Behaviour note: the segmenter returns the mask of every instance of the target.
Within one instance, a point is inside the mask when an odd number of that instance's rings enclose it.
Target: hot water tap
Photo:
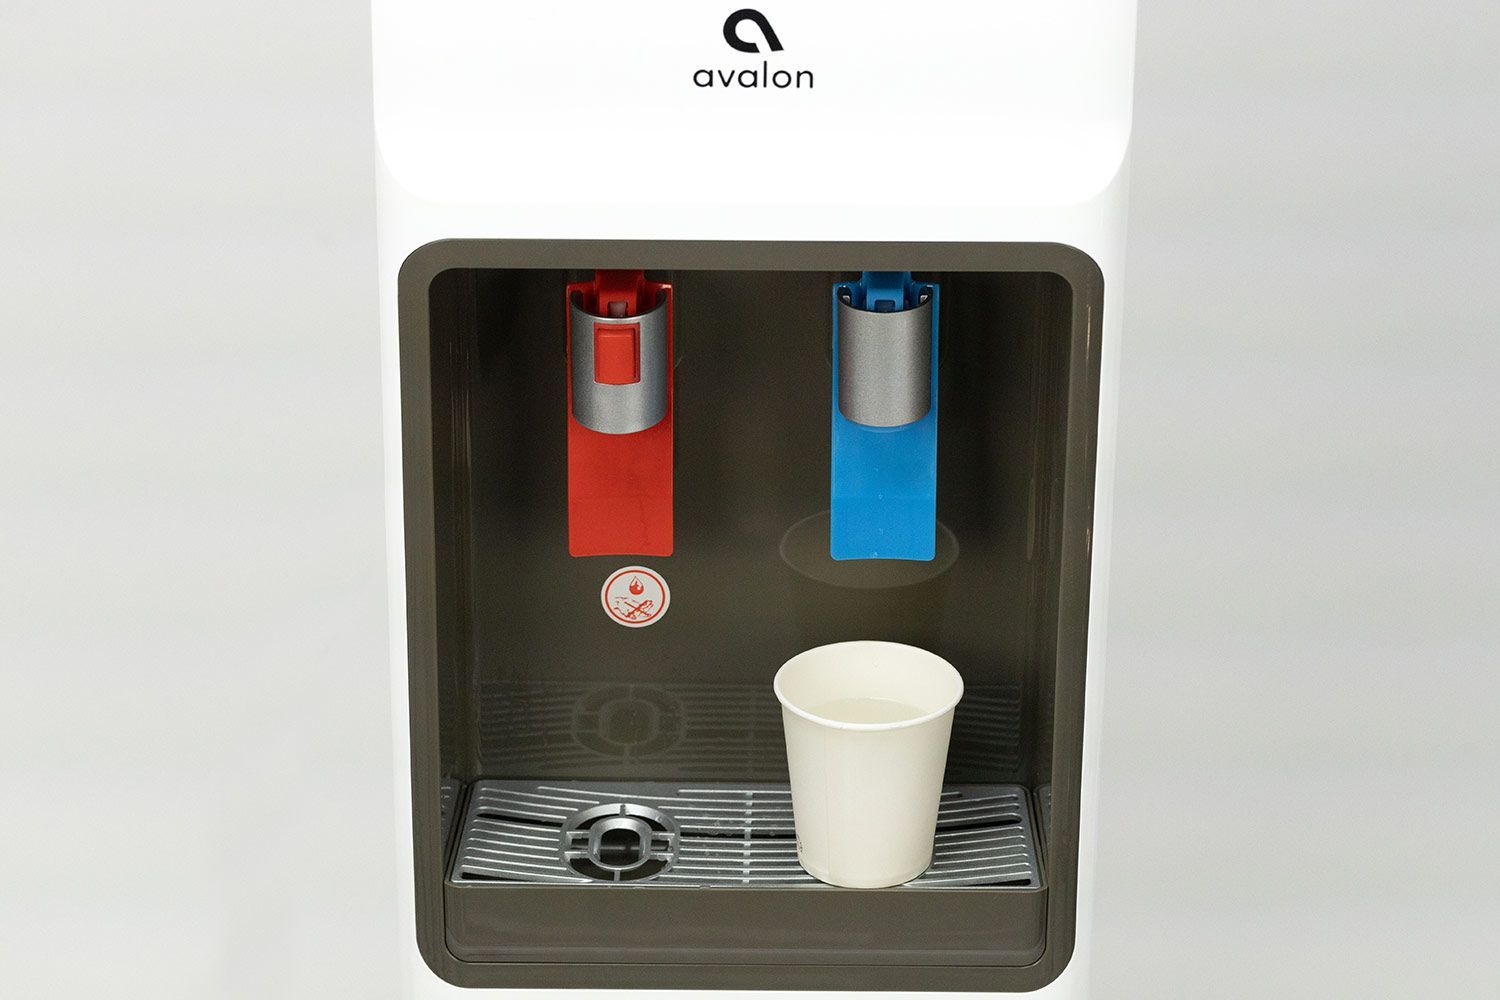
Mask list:
[[[600,270],[591,281],[567,285],[568,345],[568,519],[571,556],[635,554],[665,556],[673,551],[672,286],[646,280],[643,271]]]

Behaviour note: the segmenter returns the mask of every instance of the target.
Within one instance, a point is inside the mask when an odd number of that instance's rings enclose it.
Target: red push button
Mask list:
[[[640,382],[639,343],[639,324],[618,324],[608,325],[596,324],[594,331],[594,379],[596,383],[618,385]]]

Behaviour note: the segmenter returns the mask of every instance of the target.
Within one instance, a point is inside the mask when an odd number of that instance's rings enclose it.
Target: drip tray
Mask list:
[[[497,882],[588,884],[597,883],[718,887],[822,886],[797,863],[790,792],[786,784],[574,783],[482,780],[472,784],[450,879],[456,883]],[[960,784],[945,786],[940,806],[933,864],[910,888],[993,887],[1038,888],[1043,884],[1027,789],[1016,785]],[[871,831],[879,830],[879,817],[871,817]]]

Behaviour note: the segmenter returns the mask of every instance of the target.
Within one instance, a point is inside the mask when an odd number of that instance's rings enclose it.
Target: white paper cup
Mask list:
[[[882,641],[850,641],[812,648],[788,660],[775,675],[774,690],[782,706],[799,861],[808,872],[825,883],[852,888],[877,888],[903,884],[920,875],[931,864],[939,803],[954,710],[964,691],[959,672],[943,658],[917,647]]]

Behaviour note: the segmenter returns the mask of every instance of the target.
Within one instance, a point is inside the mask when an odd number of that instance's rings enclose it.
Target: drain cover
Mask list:
[[[668,817],[654,808],[628,803],[610,803],[578,811],[564,821],[560,841],[561,856],[576,873],[601,881],[632,881],[650,878],[666,870],[674,859],[678,842],[678,826]]]

